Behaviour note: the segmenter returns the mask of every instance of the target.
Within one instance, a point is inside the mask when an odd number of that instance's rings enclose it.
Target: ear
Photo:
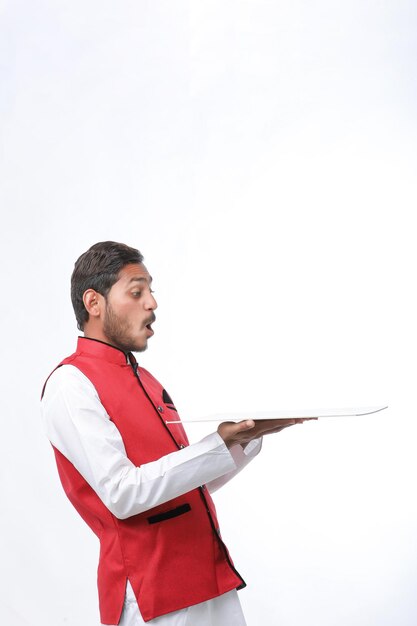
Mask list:
[[[93,289],[89,289],[84,292],[83,297],[83,302],[86,309],[90,317],[100,317],[102,309],[104,297]]]

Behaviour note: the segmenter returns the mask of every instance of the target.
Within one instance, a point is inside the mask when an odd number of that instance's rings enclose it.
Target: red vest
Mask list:
[[[143,513],[121,520],[111,513],[77,470],[59,451],[54,448],[59,474],[66,494],[81,516],[100,539],[100,557],[98,571],[98,585],[101,621],[105,624],[118,624],[122,611],[127,578],[131,582],[143,619],[147,621],[164,614],[211,599],[231,590],[244,587],[245,583],[235,569],[226,547],[220,537],[215,508],[207,489],[203,486]],[[103,405],[122,436],[128,458],[137,466],[156,460],[187,445],[188,441],[181,423],[166,425],[165,419],[178,419],[178,414],[169,396],[158,381],[146,370],[138,367],[131,355],[132,364],[128,363],[124,352],[100,341],[79,337],[76,352],[61,363],[74,365],[87,376],[96,389]]]

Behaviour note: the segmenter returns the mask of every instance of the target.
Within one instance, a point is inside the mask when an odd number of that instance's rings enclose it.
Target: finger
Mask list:
[[[226,421],[221,423],[220,426],[237,427],[237,432],[254,427],[255,423],[255,421],[251,419],[246,419],[248,420],[243,420],[239,422],[230,421]]]
[[[232,422],[224,422],[220,424],[218,428],[218,432],[222,435],[226,435],[226,437],[234,437],[240,433],[242,433],[251,429],[255,426],[254,420],[244,420],[238,423]]]
[[[284,427],[293,425],[296,423],[296,419],[290,418],[292,419],[270,420],[266,421],[264,425],[262,425],[262,429],[266,432],[278,428],[280,429]]]
[[[280,432],[285,429],[290,427],[294,425],[294,424],[290,423],[292,424],[286,424],[282,426],[277,427],[277,428],[266,431],[262,433],[264,435],[268,435]]]
[[[249,430],[255,427],[255,421],[250,419],[248,420],[244,420],[236,424],[237,427],[236,432],[242,432],[248,430]]]
[[[232,422],[224,422],[219,425],[217,431],[227,446],[229,448],[236,443],[244,443],[256,437],[256,431],[253,431],[255,424],[254,420],[244,420],[238,423]],[[252,436],[251,432],[255,432]]]
[[[307,421],[316,421],[319,419],[316,417],[314,418],[295,418],[296,423],[303,423]]]

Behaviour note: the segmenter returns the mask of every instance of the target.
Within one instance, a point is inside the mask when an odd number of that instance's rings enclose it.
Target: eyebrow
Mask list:
[[[146,278],[142,277],[133,277],[128,281],[128,285],[129,285],[133,282],[147,282],[145,283],[151,284],[153,279],[150,275],[149,280],[149,282]]]

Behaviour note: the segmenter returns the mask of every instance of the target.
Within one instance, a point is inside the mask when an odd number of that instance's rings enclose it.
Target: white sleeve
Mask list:
[[[212,493],[227,483],[243,469],[260,451],[262,447],[262,437],[255,439],[248,443],[245,448],[238,444],[234,446],[229,450],[235,462],[236,468],[214,480],[207,483],[207,487],[210,493]]]
[[[166,455],[155,461],[137,467],[127,458],[125,448],[119,431],[106,412],[91,381],[77,368],[71,365],[62,365],[52,374],[47,384],[41,406],[47,435],[53,446],[69,460],[95,491],[103,502],[116,517],[124,519],[142,512],[168,501],[236,469],[236,463],[220,435],[216,432],[185,448]]]

